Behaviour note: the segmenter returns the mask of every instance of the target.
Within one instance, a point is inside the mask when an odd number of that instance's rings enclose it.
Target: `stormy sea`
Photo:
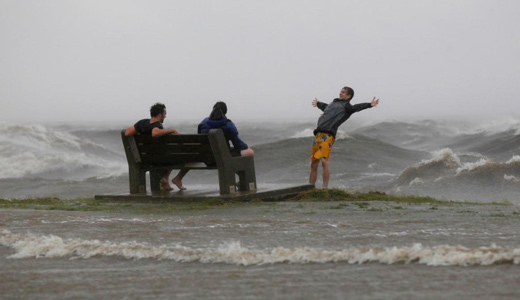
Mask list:
[[[491,202],[505,200],[517,203],[520,184],[520,120],[508,120],[482,125],[469,122],[424,120],[411,123],[396,121],[387,121],[370,124],[347,123],[340,128],[331,156],[331,187],[363,191],[378,191],[390,193],[429,196],[441,199]],[[96,194],[125,193],[128,189],[128,168],[120,137],[123,125],[90,126],[86,125],[17,125],[0,123],[0,198],[55,197],[66,198],[91,197]],[[255,150],[255,162],[258,184],[303,184],[308,182],[313,123],[258,123],[238,123],[241,138]],[[184,180],[186,186],[202,184],[215,186],[217,175],[214,171],[192,171]],[[185,123],[174,126],[182,133],[196,133],[197,123]],[[321,185],[321,177],[316,185]]]
[[[503,119],[486,123],[479,120],[426,120],[412,121],[392,120],[365,122],[350,120],[341,127],[332,151],[330,187],[360,192],[376,191],[394,195],[415,195],[459,202],[475,202],[483,205],[459,206],[401,205],[393,203],[312,203],[284,202],[181,212],[176,214],[19,210],[0,209],[0,289],[4,292],[1,299],[140,298],[245,299],[438,299],[518,299],[520,295],[518,271],[520,261],[520,119]],[[128,168],[121,141],[121,131],[129,124],[22,124],[0,123],[0,198],[15,201],[27,198],[54,197],[65,199],[90,198],[97,194],[128,193]],[[255,152],[257,185],[300,185],[308,182],[313,122],[236,122],[241,137]],[[204,185],[218,187],[216,171],[190,171],[183,183],[190,190]],[[165,127],[175,127],[182,133],[196,133],[197,122],[167,123]],[[503,203],[500,207],[486,204]],[[321,175],[316,186],[321,187]]]

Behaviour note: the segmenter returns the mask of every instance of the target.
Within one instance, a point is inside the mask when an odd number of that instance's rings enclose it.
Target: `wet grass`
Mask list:
[[[430,197],[426,197],[406,195],[399,196],[397,195],[390,195],[385,193],[379,192],[357,193],[342,189],[315,189],[301,194],[292,201],[314,202],[315,201],[319,202],[326,201],[352,201],[361,208],[368,205],[367,202],[372,201],[380,201],[410,204],[430,204],[434,206],[447,205],[493,205],[508,206],[512,205],[511,203],[506,201],[502,202],[494,202],[486,203],[463,201],[465,202],[445,200],[441,200]]]
[[[190,202],[182,202],[162,201],[152,202],[148,201],[142,202],[117,202],[91,198],[64,199],[49,197],[51,198],[7,199],[0,199],[0,209],[22,209],[45,210],[82,211],[134,212],[139,213],[168,213],[195,210],[201,210],[218,208],[251,205],[273,205],[258,199],[249,202],[233,201],[228,201],[218,198],[213,198]],[[430,197],[389,195],[380,192],[358,193],[340,189],[315,189],[300,194],[292,199],[286,201],[291,202],[343,202],[328,207],[328,209],[340,209],[347,208],[350,204],[369,211],[380,211],[380,208],[370,208],[370,201],[381,201],[399,204],[429,204],[434,211],[438,206],[457,205],[512,205],[508,202],[479,203],[475,202],[460,202],[445,200],[440,200]],[[303,204],[298,204],[295,208],[299,209],[304,208]],[[401,206],[394,206],[393,209],[405,209]]]

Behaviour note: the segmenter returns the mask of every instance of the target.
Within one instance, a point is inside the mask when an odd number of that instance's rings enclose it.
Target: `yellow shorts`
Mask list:
[[[333,144],[335,140],[333,136],[329,134],[325,133],[319,133],[315,135],[315,139],[312,147],[311,162],[313,162],[323,158],[327,161],[329,160],[330,152],[332,148]]]

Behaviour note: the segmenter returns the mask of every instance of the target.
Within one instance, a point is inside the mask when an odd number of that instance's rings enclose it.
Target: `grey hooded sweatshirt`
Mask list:
[[[323,113],[318,120],[317,127],[314,131],[315,136],[318,132],[331,134],[335,138],[339,126],[345,122],[352,114],[371,107],[371,103],[361,103],[353,105],[350,104],[350,100],[344,100],[336,98],[329,104],[321,102],[317,102],[317,107],[323,111]]]

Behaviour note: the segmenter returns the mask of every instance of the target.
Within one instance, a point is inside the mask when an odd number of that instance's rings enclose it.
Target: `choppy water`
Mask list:
[[[279,203],[251,205],[162,215],[43,211],[0,211],[0,289],[7,292],[4,298],[146,298],[255,299],[278,298],[307,299],[343,299],[353,297],[359,299],[474,299],[515,299],[520,297],[518,270],[520,262],[520,209],[516,206],[441,206],[386,203]]]
[[[0,210],[0,289],[3,299],[110,298],[283,299],[516,299],[520,297],[518,269],[520,262],[520,121],[508,120],[482,125],[469,122],[423,121],[419,122],[386,121],[366,125],[349,120],[338,136],[332,153],[331,186],[365,191],[376,190],[388,193],[426,195],[443,199],[485,202],[508,200],[512,206],[441,206],[386,203],[278,203],[166,214],[149,214]],[[0,123],[0,198],[57,196],[63,198],[91,197],[96,194],[127,192],[128,187],[127,165],[120,139],[122,125],[86,126],[24,124],[20,125]],[[308,181],[309,161],[313,123],[238,123],[241,137],[254,148],[258,184],[302,184]],[[214,171],[192,171],[186,177],[184,183],[189,189],[216,183],[217,175]],[[174,124],[182,133],[195,133],[196,123]]]
[[[485,202],[506,200],[517,203],[520,186],[520,120],[507,120],[486,124],[426,120],[418,122],[387,121],[364,125],[349,120],[339,133],[331,157],[331,186],[365,191],[374,190],[390,193],[425,195],[447,199],[481,201]],[[54,196],[64,198],[91,197],[95,194],[126,192],[128,188],[127,166],[119,133],[126,126],[115,124],[94,127],[85,125],[17,125],[0,123],[0,198],[16,198]],[[238,123],[241,137],[254,148],[258,183],[302,184],[308,182],[310,148],[314,123]],[[185,179],[186,186],[216,182],[217,173],[213,171],[192,171]],[[182,133],[195,133],[197,123],[183,123],[175,125]]]

